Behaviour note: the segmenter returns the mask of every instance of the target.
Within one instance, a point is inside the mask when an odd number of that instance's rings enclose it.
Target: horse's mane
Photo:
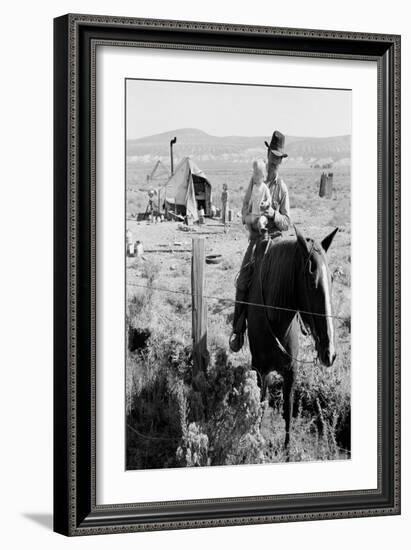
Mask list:
[[[298,262],[299,248],[296,239],[279,239],[270,244],[266,254],[260,263],[261,269],[261,278],[263,293],[263,298],[266,305],[278,306],[286,308],[295,308],[296,295],[295,294],[295,280],[296,262]],[[268,310],[268,317],[273,321],[285,313],[280,311]]]

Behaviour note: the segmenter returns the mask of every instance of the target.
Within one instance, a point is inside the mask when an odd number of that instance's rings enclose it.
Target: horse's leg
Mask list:
[[[266,391],[266,384],[265,377],[263,378],[258,369],[252,363],[252,368],[256,373],[257,380],[257,384],[260,390],[260,402],[263,402],[264,400],[265,395]]]
[[[257,380],[257,384],[260,390],[260,402],[262,405],[262,407],[264,407],[263,402],[265,397],[267,384],[266,383],[266,376],[262,377],[262,376],[256,366],[252,363],[252,368],[256,373]],[[260,431],[262,428],[263,421],[264,415],[264,410],[263,408],[263,413],[260,418],[259,427]]]
[[[284,399],[283,406],[283,417],[285,421],[285,439],[284,446],[286,453],[286,461],[289,462],[289,454],[290,432],[291,422],[293,411],[294,389],[294,372],[292,368],[285,372],[283,376],[284,380],[283,389],[283,395]]]

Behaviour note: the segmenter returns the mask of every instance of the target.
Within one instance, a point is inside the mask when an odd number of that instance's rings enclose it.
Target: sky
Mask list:
[[[351,91],[345,90],[262,86],[164,81],[137,80],[127,79],[126,88],[127,139],[134,139],[182,128],[196,128],[216,136],[270,136],[274,128],[289,136],[326,137],[351,134]]]

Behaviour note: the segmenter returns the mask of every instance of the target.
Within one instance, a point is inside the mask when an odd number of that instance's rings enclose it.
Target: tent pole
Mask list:
[[[177,137],[174,137],[170,142],[170,154],[171,170],[171,174],[172,176],[174,172],[173,155],[173,146],[177,141]]]

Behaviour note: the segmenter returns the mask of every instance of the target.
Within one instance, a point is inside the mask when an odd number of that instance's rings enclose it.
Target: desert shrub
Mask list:
[[[257,382],[256,373],[246,365],[235,365],[227,356],[225,350],[219,348],[214,355],[213,362],[208,371],[207,412],[212,415],[207,420],[207,432],[210,443],[210,449],[209,456],[211,464],[247,464],[264,462],[263,448],[265,443],[260,431],[263,409],[260,400],[260,392]]]
[[[129,291],[133,290],[133,294],[128,296],[126,322],[127,320],[128,332],[131,328],[146,330],[149,326],[153,318],[153,314],[157,309],[153,307],[155,288],[154,283],[160,271],[160,267],[159,263],[153,260],[149,260],[141,263],[141,275],[143,278],[142,288],[130,286]]]
[[[171,293],[166,296],[165,300],[172,308],[175,313],[179,314],[187,312],[191,307],[191,299],[188,294],[180,293]]]
[[[193,379],[193,366],[190,347],[184,341],[173,338],[168,340],[152,335],[149,347],[129,358],[134,374],[128,384],[127,411],[127,464],[129,469],[255,463],[264,462],[264,441],[259,428],[263,412],[255,373],[247,366],[231,362],[224,351],[219,349],[212,353],[207,371],[201,372]]]
[[[128,338],[129,339],[133,330],[140,330],[144,331],[147,330],[151,323],[153,310],[153,290],[149,288],[147,289],[139,289],[138,292],[128,298],[128,305],[127,309],[126,322]],[[129,346],[129,342],[127,342],[128,348]]]
[[[145,385],[139,394],[139,398],[133,401],[130,413],[127,417],[128,436],[127,455],[127,469],[135,469],[172,467],[176,465],[174,449],[181,436],[178,408],[178,401],[176,395],[168,391],[167,381],[164,376],[158,375],[150,383]]]
[[[149,259],[151,260],[146,260],[142,266],[142,269],[141,274],[143,278],[147,279],[148,285],[149,286],[151,286],[157,277],[160,271],[160,264],[156,261],[153,259]]]
[[[141,258],[138,258],[128,264],[127,268],[129,269],[138,270],[141,268]]]
[[[128,314],[129,318],[133,318],[141,312],[147,305],[150,297],[148,293],[140,291],[129,298],[128,303]]]
[[[151,334],[149,329],[142,329],[136,328],[130,325],[128,327],[128,348],[130,352],[142,350],[147,347],[147,342]]]
[[[339,320],[341,324],[341,328],[342,327],[347,330],[345,331],[351,332],[351,315],[346,315],[342,317],[341,316]]]
[[[313,431],[321,438],[324,448],[322,458],[337,458],[342,451],[350,452],[350,389],[349,376],[344,367],[327,369],[319,366],[305,365],[298,370],[296,397],[294,412],[299,416],[310,420]]]
[[[332,272],[332,277],[335,284],[337,282],[344,285],[348,287],[351,287],[351,277],[350,270],[348,266],[344,269],[340,264],[339,266],[335,267]],[[349,264],[350,260],[350,258],[348,255],[347,264]]]
[[[190,423],[188,427],[184,431],[181,443],[176,452],[177,459],[181,466],[204,466],[209,465],[208,453],[209,451],[209,443],[208,436],[202,432],[201,426],[195,423]]]
[[[211,326],[207,336],[208,345],[214,349],[219,348],[227,348],[228,338],[224,330],[224,325],[223,327],[224,320],[218,318],[218,321],[214,322]]]
[[[186,377],[191,370],[190,355],[183,341],[172,339],[166,340],[157,334],[152,334],[147,348],[127,358],[128,367],[127,386],[127,469],[136,469],[172,467],[179,466],[176,450],[181,441],[183,434],[182,427],[186,409],[186,393],[189,386],[185,383]]]

